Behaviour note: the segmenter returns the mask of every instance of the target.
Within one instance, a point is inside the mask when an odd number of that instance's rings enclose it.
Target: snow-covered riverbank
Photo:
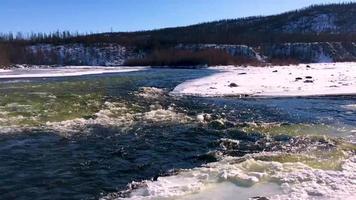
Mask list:
[[[313,96],[336,95],[349,95],[356,94],[356,62],[351,63],[330,63],[312,64],[308,65],[304,64],[293,66],[256,67],[236,67],[232,66],[220,67],[212,67],[217,73],[210,76],[185,82],[177,86],[170,94],[176,95],[201,96],[261,96],[276,97],[299,96]]]
[[[147,68],[143,67],[112,67],[90,66],[67,66],[69,67],[35,68],[26,68],[16,69],[4,70],[0,70],[0,79],[13,78],[29,78],[52,77],[59,77],[74,76],[91,75],[98,74],[115,73],[130,72],[144,70]]]

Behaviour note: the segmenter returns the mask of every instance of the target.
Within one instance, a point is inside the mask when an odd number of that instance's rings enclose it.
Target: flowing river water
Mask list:
[[[76,77],[24,79],[4,79],[0,81],[0,199],[250,199],[354,199],[356,191],[356,96],[300,98],[271,98],[257,99],[182,97],[169,95],[169,91],[184,81],[212,74],[210,70],[168,69],[150,69],[146,71]]]

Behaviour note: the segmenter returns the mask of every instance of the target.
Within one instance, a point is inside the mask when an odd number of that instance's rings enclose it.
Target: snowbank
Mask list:
[[[96,74],[115,73],[129,72],[138,71],[147,69],[143,67],[111,67],[91,66],[71,66],[67,67],[45,68],[27,68],[7,70],[0,70],[0,79],[11,78],[29,78],[52,77],[62,77],[73,76],[92,75]]]
[[[216,67],[210,68],[218,72],[210,76],[194,80],[187,81],[177,86],[170,94],[174,95],[203,96],[245,96],[268,97],[308,96],[341,95],[349,95],[356,94],[356,62],[351,63],[325,63],[305,65],[289,66],[259,67],[235,67],[231,66],[223,67]]]

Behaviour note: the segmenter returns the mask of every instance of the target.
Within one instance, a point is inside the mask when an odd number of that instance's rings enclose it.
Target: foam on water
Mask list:
[[[104,102],[104,109],[102,109],[96,113],[90,119],[79,118],[58,122],[50,122],[46,123],[47,127],[53,130],[68,134],[69,133],[78,132],[82,132],[87,131],[90,126],[97,125],[109,127],[115,127],[120,128],[123,130],[128,129],[135,124],[140,123],[181,123],[193,120],[184,113],[180,113],[176,111],[172,106],[167,109],[163,109],[161,105],[152,106],[153,109],[149,111],[141,113],[133,110],[129,108],[129,106],[124,103]],[[132,108],[133,104],[130,105]]]
[[[342,106],[343,108],[348,110],[355,111],[356,111],[356,104],[348,104],[350,105],[346,105]]]
[[[164,109],[160,109],[154,110],[144,113],[143,118],[141,118],[145,121],[158,122],[177,122],[182,123],[187,122],[193,120],[185,114],[183,113],[178,113],[171,107],[166,110]]]
[[[138,103],[128,102],[124,100],[115,99],[112,101],[102,101],[103,97],[92,95],[79,95],[63,96],[62,94],[58,97],[52,93],[46,92],[30,92],[29,94],[33,100],[21,95],[13,95],[4,100],[3,106],[0,106],[0,129],[1,133],[8,133],[12,129],[16,132],[22,129],[38,128],[47,130],[47,129],[65,134],[76,133],[80,132],[83,133],[90,131],[90,127],[98,125],[106,127],[120,128],[125,131],[135,124],[144,123],[142,124],[155,123],[185,123],[193,120],[184,112],[178,111],[173,103],[167,106],[161,105],[160,100],[167,98],[167,93],[163,89],[148,87],[144,87],[133,93],[138,97],[148,100],[143,106]],[[10,100],[15,98],[18,103],[10,103]],[[150,101],[153,105],[147,106],[147,105]]]

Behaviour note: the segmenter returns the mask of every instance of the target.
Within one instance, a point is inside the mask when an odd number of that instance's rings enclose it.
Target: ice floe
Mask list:
[[[293,199],[354,199],[356,192],[356,157],[354,156],[346,160],[343,165],[341,170],[337,171],[315,169],[299,162],[289,163],[283,163],[272,161],[262,161],[255,158],[264,154],[268,156],[273,156],[266,153],[251,155],[244,158],[236,158],[228,157],[218,162],[208,164],[204,166],[188,170],[184,170],[175,175],[164,177],[160,177],[155,181],[146,181],[139,183],[132,183],[130,191],[122,192],[127,199],[213,199],[237,199],[235,198],[246,199],[261,196],[270,199],[288,200]],[[238,196],[241,194],[235,192],[245,188],[250,188],[248,196]],[[108,195],[105,199],[125,199],[121,197],[113,195]],[[219,187],[222,185],[227,187]],[[226,188],[223,190],[219,189]]]

